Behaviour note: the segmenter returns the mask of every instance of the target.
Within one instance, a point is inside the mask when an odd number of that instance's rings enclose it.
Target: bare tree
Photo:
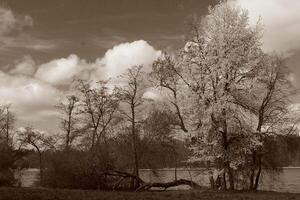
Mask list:
[[[43,183],[44,177],[43,171],[44,173],[43,158],[43,153],[47,150],[51,149],[55,149],[55,145],[57,141],[55,137],[56,136],[47,136],[45,135],[41,132],[32,128],[33,127],[26,127],[25,130],[19,131],[19,140],[23,147],[28,145],[34,147],[38,154],[39,158],[40,178],[40,182],[42,186]]]
[[[255,115],[257,120],[256,133],[259,141],[263,144],[264,141],[269,135],[286,134],[284,129],[289,125],[288,132],[293,131],[294,129],[294,123],[289,123],[286,117],[289,115],[289,111],[288,107],[291,96],[295,94],[296,90],[294,90],[288,79],[288,75],[289,73],[283,59],[277,56],[273,56],[265,55],[264,60],[264,67],[258,72],[260,75],[258,80],[256,83],[252,93],[247,93],[234,94],[234,102],[239,105],[248,110]],[[260,176],[262,171],[263,154],[263,145],[258,148],[252,149],[251,160],[250,184],[249,188],[252,190],[257,190],[258,188]]]
[[[108,82],[104,81],[98,82],[98,87],[92,88],[90,84],[84,81],[80,80],[78,83],[77,89],[79,90],[81,96],[80,100],[81,106],[81,111],[85,116],[86,129],[91,129],[92,134],[91,139],[90,149],[93,150],[96,144],[99,143],[101,138],[105,136],[107,130],[113,119],[114,114],[118,107],[118,100],[115,95],[114,91],[109,91],[108,85],[107,87]]]
[[[74,140],[81,135],[78,125],[79,121],[78,117],[79,113],[78,110],[79,104],[79,100],[76,96],[72,95],[71,96],[67,96],[65,101],[62,101],[56,106],[59,110],[63,116],[61,122],[62,128],[65,134],[64,137],[64,149],[68,151],[71,147]]]
[[[184,132],[188,132],[188,130],[185,124],[184,116],[182,112],[182,109],[179,102],[180,94],[181,83],[180,82],[179,70],[180,69],[176,68],[176,64],[174,60],[172,60],[171,56],[166,53],[165,53],[153,63],[152,69],[153,69],[150,75],[152,79],[152,82],[154,86],[159,88],[168,90],[171,94],[171,98],[167,99],[173,107],[178,118],[177,122],[176,122],[179,126]]]
[[[130,124],[131,132],[131,141],[133,156],[133,174],[137,177],[139,177],[139,166],[138,143],[139,138],[138,129],[138,123],[141,121],[138,121],[138,115],[140,111],[138,110],[142,105],[144,101],[143,96],[146,88],[145,85],[144,73],[142,71],[143,66],[134,66],[128,70],[122,77],[124,80],[124,85],[117,88],[118,94],[123,105],[121,103],[121,112],[125,118]],[[135,182],[133,187],[138,187],[139,183]]]

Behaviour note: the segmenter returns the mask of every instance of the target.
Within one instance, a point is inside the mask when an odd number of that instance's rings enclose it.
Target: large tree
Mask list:
[[[64,133],[63,137],[64,149],[67,151],[71,148],[72,144],[76,138],[80,136],[79,117],[79,100],[75,95],[72,95],[68,96],[64,99],[56,106],[57,108],[60,112],[62,116],[61,119],[61,127]]]
[[[266,131],[273,132],[282,126],[281,122],[287,112],[287,103],[288,77],[281,59],[267,54],[262,50],[261,35],[261,29],[259,25],[253,27],[249,25],[247,11],[233,6],[229,3],[223,1],[214,7],[209,9],[209,14],[202,19],[193,21],[186,43],[174,62],[168,56],[164,56],[154,63],[153,74],[157,85],[170,91],[172,98],[170,102],[174,107],[179,119],[182,130],[194,135],[192,148],[194,153],[190,160],[194,162],[205,162],[214,169],[217,169],[219,174],[222,178],[222,186],[225,190],[229,181],[229,189],[234,189],[239,171],[250,174],[250,188],[257,188],[261,167],[260,160],[263,144],[263,136]],[[248,165],[250,155],[254,155],[254,159],[251,174]],[[256,176],[254,184],[254,173],[255,169]]]
[[[87,138],[90,145],[90,150],[94,150],[95,146],[101,142],[101,140],[106,138],[107,130],[113,119],[115,112],[118,107],[118,100],[114,91],[110,91],[107,81],[101,81],[94,87],[89,83],[85,81],[81,80],[78,83],[77,88],[79,92],[79,96],[81,107],[81,112],[84,116],[83,118],[83,122],[85,125],[85,130],[91,133]]]
[[[139,127],[141,120],[141,107],[144,102],[143,96],[146,90],[145,82],[146,82],[143,71],[143,66],[134,66],[128,69],[126,73],[122,76],[120,80],[121,84],[117,88],[119,97],[122,103],[121,104],[120,112],[125,117],[125,121],[129,122],[129,124],[131,135],[132,156],[133,170],[133,174],[139,178],[139,161],[140,159],[138,153],[138,144],[140,136],[139,135]],[[138,182],[134,182],[134,187],[138,186]]]

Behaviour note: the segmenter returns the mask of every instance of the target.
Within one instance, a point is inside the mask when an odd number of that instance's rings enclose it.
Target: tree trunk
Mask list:
[[[254,190],[257,190],[259,185],[259,181],[261,173],[262,168],[262,164],[261,160],[262,158],[261,154],[258,154],[258,171],[256,175],[255,181]]]
[[[226,176],[226,172],[224,170],[223,175],[222,179],[223,178],[222,188],[223,190],[227,190]]]
[[[222,134],[223,144],[224,153],[223,151],[224,157],[224,166],[228,174],[229,182],[229,188],[230,190],[234,190],[234,177],[232,169],[230,166],[230,162],[228,156],[227,158],[228,144],[228,130],[226,118],[226,111],[224,108],[222,112],[223,118],[223,130]]]
[[[137,177],[139,177],[139,163],[138,159],[137,142],[137,138],[135,124],[135,108],[133,102],[131,106],[132,122],[132,141],[133,159],[133,174]],[[138,183],[134,178],[132,181],[132,187],[135,188],[139,187]]]
[[[38,149],[39,159],[39,163],[40,177],[40,184],[42,187],[43,183],[43,177],[44,179],[43,172],[43,167],[42,158],[42,154]]]
[[[252,164],[250,174],[251,172],[249,179],[249,188],[250,190],[254,190],[254,183],[255,169],[256,157],[256,153],[257,152],[253,151],[252,156]]]
[[[229,190],[234,190],[235,189],[234,184],[234,177],[232,169],[229,164],[228,162],[226,165],[229,181]]]
[[[211,189],[214,189],[212,190],[216,189],[215,185],[215,181],[212,175],[211,174],[209,178]]]

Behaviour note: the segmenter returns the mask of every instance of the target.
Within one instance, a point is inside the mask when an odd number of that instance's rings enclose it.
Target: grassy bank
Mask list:
[[[141,192],[137,193],[131,192],[105,192],[99,191],[77,190],[64,190],[44,189],[22,188],[0,188],[0,200],[128,200],[187,200],[253,200],[300,200],[300,194],[281,193],[269,192],[245,193],[247,192],[225,192],[203,191],[177,191],[155,192]]]

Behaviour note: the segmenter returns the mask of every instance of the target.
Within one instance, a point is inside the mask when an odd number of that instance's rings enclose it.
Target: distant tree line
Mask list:
[[[242,189],[257,190],[263,171],[278,171],[279,166],[299,164],[299,139],[297,125],[299,120],[296,111],[291,105],[291,97],[298,92],[292,86],[289,72],[282,57],[277,55],[265,53],[262,48],[260,24],[254,27],[249,25],[247,12],[224,1],[209,9],[209,13],[202,19],[193,19],[186,37],[185,45],[175,53],[164,52],[153,64],[150,71],[146,66],[133,66],[122,75],[111,80],[95,82],[84,80],[75,80],[71,94],[66,96],[56,107],[61,117],[61,132],[56,135],[49,135],[30,126],[17,131],[17,142],[13,146],[12,127],[13,117],[8,108],[2,112],[4,124],[2,133],[4,140],[3,149],[7,158],[2,171],[13,171],[15,164],[22,160],[30,147],[36,152],[40,170],[40,185],[59,188],[108,189],[146,190],[156,187],[166,188],[183,184],[194,187],[199,185],[190,180],[179,179],[175,176],[174,181],[166,183],[148,183],[141,179],[139,169],[144,168],[152,168],[173,167],[176,175],[176,169],[181,166],[198,167],[205,167],[210,175],[210,181],[212,189]],[[144,94],[151,92],[155,98],[150,98]]]

